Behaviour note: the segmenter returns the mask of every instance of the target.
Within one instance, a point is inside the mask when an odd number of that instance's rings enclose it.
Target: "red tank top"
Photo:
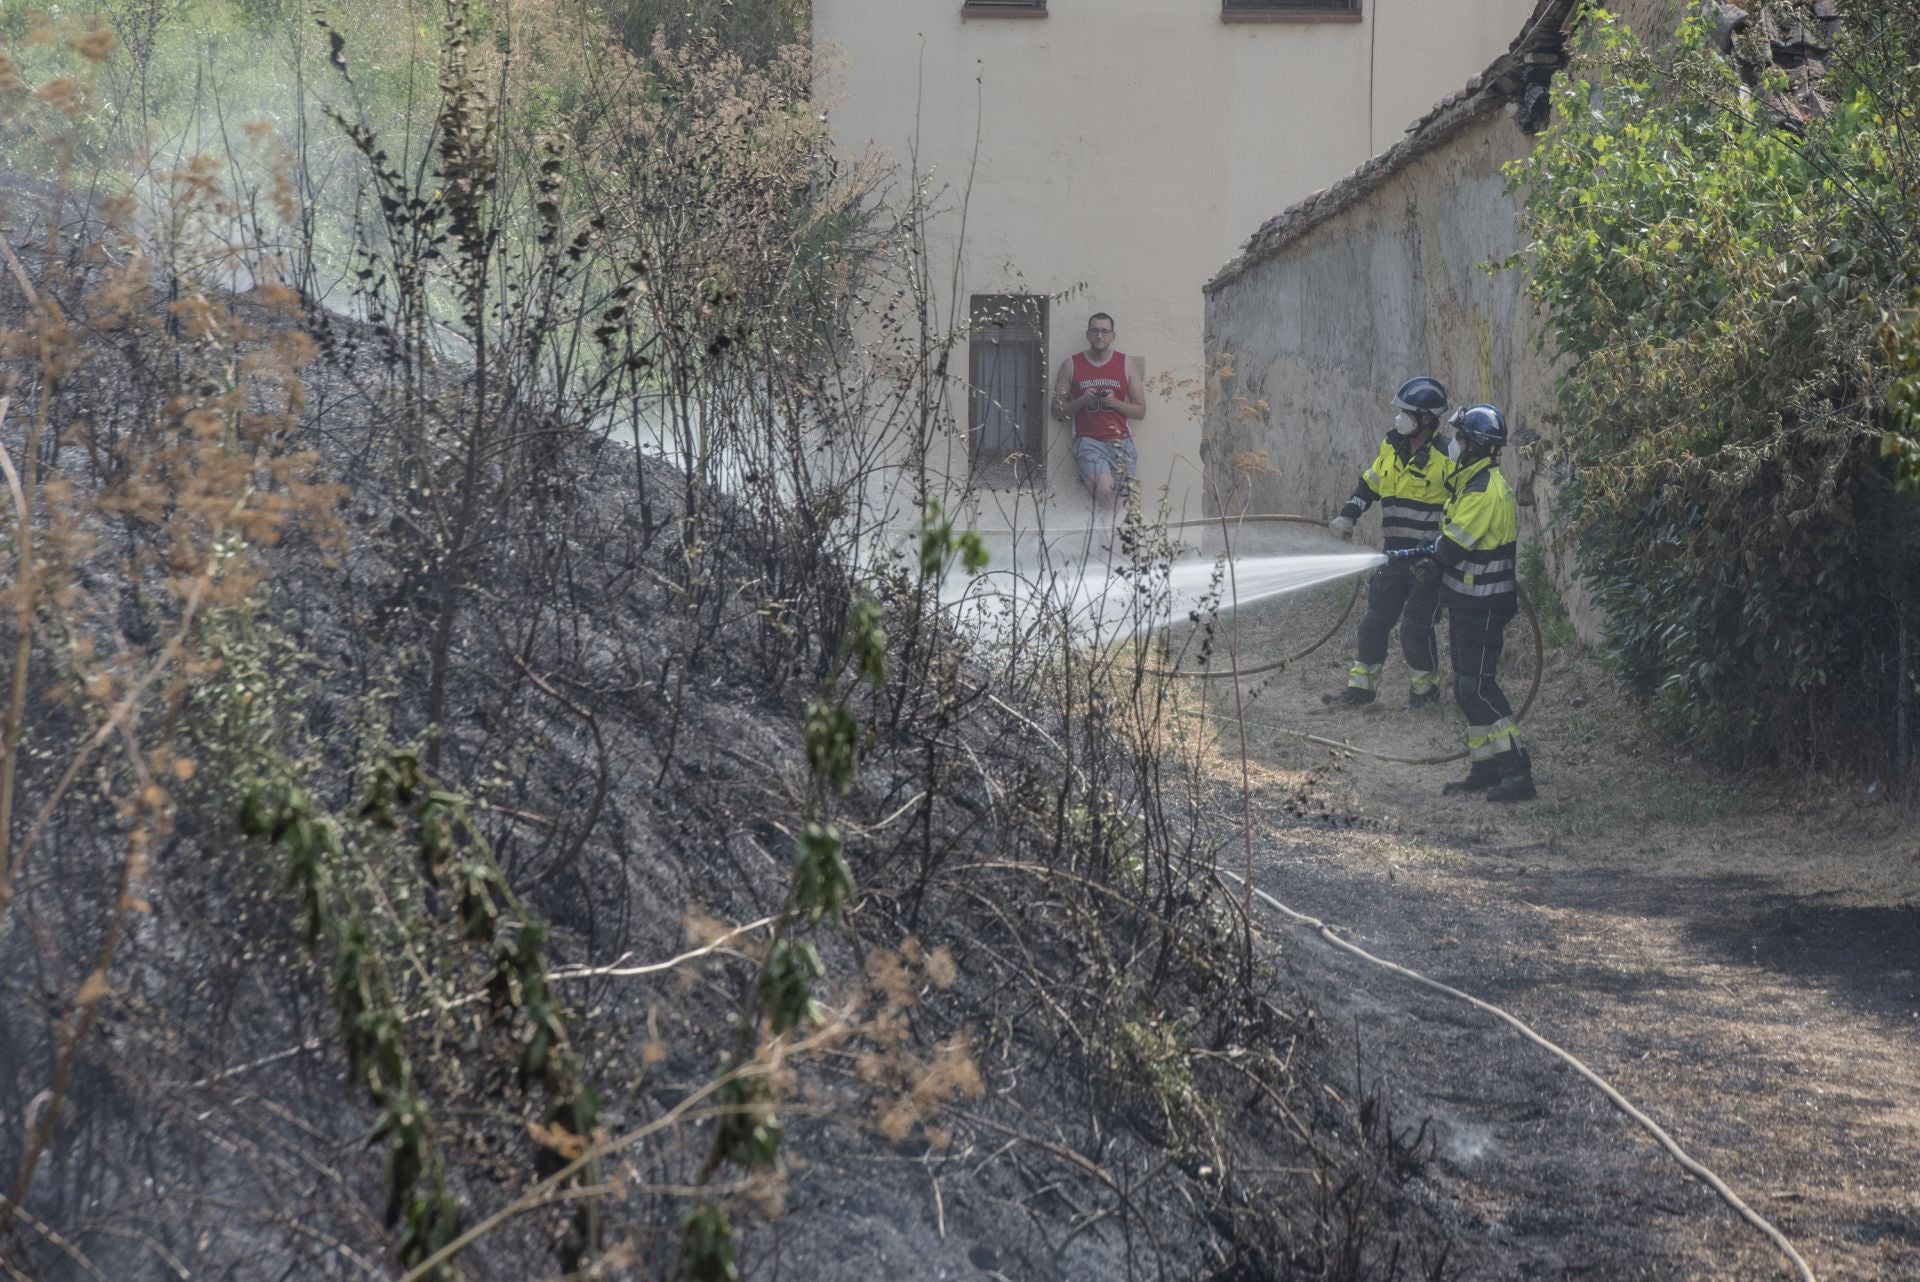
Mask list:
[[[1126,370],[1128,361],[1122,352],[1110,351],[1106,362],[1100,366],[1090,363],[1083,352],[1072,355],[1071,382],[1071,400],[1090,391],[1105,388],[1113,400],[1126,400],[1128,394]],[[1119,411],[1111,409],[1084,409],[1074,414],[1074,436],[1109,441],[1126,440],[1130,435],[1128,420]]]

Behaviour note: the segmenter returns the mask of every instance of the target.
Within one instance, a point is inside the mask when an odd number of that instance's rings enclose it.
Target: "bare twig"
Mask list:
[[[661,1117],[614,1138],[598,1141],[552,1174],[536,1183],[512,1202],[464,1232],[404,1275],[400,1282],[419,1282],[473,1243],[515,1217],[563,1199],[567,1194],[566,1182],[591,1164],[631,1147],[652,1136],[676,1126],[732,1113],[735,1109],[701,1109],[703,1104],[730,1082],[740,1078],[766,1076],[776,1071],[776,1065],[756,1059],[720,1074],[689,1093]],[[824,1045],[838,1037],[837,1027],[829,1027],[826,1031],[784,1048],[787,1055],[802,1053]]]
[[[120,943],[127,916],[136,908],[135,887],[146,866],[150,833],[142,816],[151,813],[157,801],[152,795],[156,790],[130,726],[123,724],[119,729],[136,771],[136,784],[140,793],[134,804],[136,816],[127,835],[114,905],[94,964],[75,999],[75,1015],[66,1045],[61,1052],[49,1090],[50,1100],[23,1152],[11,1199],[16,1205],[25,1201],[34,1171],[48,1144],[66,1095],[74,1065],[95,1021],[107,988],[107,977]]]
[[[196,577],[180,620],[162,652],[131,686],[88,740],[74,756],[46,799],[25,836],[0,872],[0,926],[3,926],[13,898],[15,884],[30,851],[77,778],[101,746],[130,721],[153,682],[183,654],[200,608],[217,577],[224,550],[217,545],[201,573]],[[254,491],[250,485],[228,512],[226,524],[231,524],[245,509]]]
[[[36,1233],[63,1252],[97,1282],[109,1282],[108,1278],[75,1246],[51,1227],[33,1215],[16,1201],[0,1197],[8,1214],[24,1223]],[[14,1272],[13,1276],[24,1278],[24,1274]],[[0,1260],[4,1260],[4,1255],[0,1253]]]

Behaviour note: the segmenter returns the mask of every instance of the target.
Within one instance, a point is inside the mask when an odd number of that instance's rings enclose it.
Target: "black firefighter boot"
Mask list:
[[[1486,800],[1493,802],[1513,802],[1533,800],[1537,795],[1527,751],[1519,748],[1513,755],[1517,759],[1510,763],[1500,779],[1486,794]]]
[[[1485,792],[1500,782],[1501,776],[1497,759],[1486,759],[1473,762],[1465,779],[1445,783],[1442,795],[1452,795],[1460,793]]]

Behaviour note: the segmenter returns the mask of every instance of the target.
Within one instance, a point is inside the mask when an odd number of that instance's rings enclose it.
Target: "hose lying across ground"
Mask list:
[[[1310,928],[1325,942],[1367,963],[1465,1003],[1496,1017],[1534,1044],[1554,1055],[1600,1091],[1614,1107],[1645,1130],[1683,1169],[1709,1187],[1740,1218],[1767,1237],[1773,1246],[1792,1264],[1803,1282],[1817,1282],[1813,1272],[1785,1234],[1745,1203],[1717,1175],[1682,1149],[1672,1136],[1581,1061],[1506,1010],[1402,965],[1382,959],[1337,934],[1326,922],[1289,907],[1252,883],[1251,795],[1246,776],[1246,746],[1242,733],[1243,820],[1247,829],[1247,876],[1221,869],[1222,874],[1238,882],[1249,899],[1248,927],[1251,931],[1250,899],[1256,896],[1293,923]],[[1232,677],[1237,696],[1240,678],[1277,667],[1312,652],[1332,636],[1349,615],[1358,593],[1358,585],[1335,627],[1299,655],[1256,669],[1241,669],[1234,660],[1225,671],[1200,673],[1175,670],[1162,675],[1201,678]],[[1519,598],[1533,633],[1536,658],[1532,682],[1515,720],[1525,717],[1539,691],[1544,665],[1543,637],[1534,608],[1522,589]],[[1371,752],[1321,737],[1271,726],[1314,743],[1404,764],[1439,764],[1466,756],[1465,752],[1425,759],[1406,759]],[[1296,515],[1238,518],[1319,525],[1317,520]],[[1216,522],[1183,522],[1173,528]]]
[[[1683,1150],[1667,1132],[1585,1064],[1504,1009],[1435,980],[1419,972],[1381,958],[1341,937],[1323,920],[1295,911],[1258,887],[1247,887],[1252,893],[1293,923],[1313,929],[1324,941],[1368,963],[1487,1012],[1519,1032],[1523,1037],[1557,1057],[1600,1091],[1613,1106],[1649,1133],[1685,1170],[1713,1190],[1744,1221],[1765,1235],[1796,1269],[1803,1282],[1816,1282],[1814,1273],[1783,1233],[1749,1206],[1714,1173]],[[1244,884],[1246,878],[1222,868],[1222,874]]]

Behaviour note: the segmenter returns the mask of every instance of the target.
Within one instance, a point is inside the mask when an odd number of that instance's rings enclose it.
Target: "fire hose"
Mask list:
[[[1220,871],[1240,882],[1249,899],[1245,910],[1251,931],[1251,898],[1256,896],[1294,923],[1314,929],[1326,942],[1368,963],[1473,1006],[1501,1020],[1531,1042],[1552,1054],[1601,1092],[1613,1106],[1648,1133],[1687,1173],[1707,1186],[1746,1223],[1764,1235],[1794,1269],[1801,1282],[1816,1282],[1813,1271],[1781,1230],[1741,1199],[1718,1175],[1688,1154],[1667,1131],[1589,1067],[1507,1010],[1413,970],[1377,956],[1340,935],[1327,922],[1295,910],[1253,884],[1251,834],[1248,830],[1248,873],[1243,877],[1226,870]],[[1535,609],[1522,588],[1518,597],[1533,633],[1536,662],[1527,697],[1515,719],[1524,717],[1539,689],[1544,662],[1543,638]],[[1283,731],[1317,743],[1404,764],[1436,764],[1466,756],[1464,751],[1444,757],[1415,760],[1392,757],[1294,731]],[[1359,591],[1357,583],[1335,627],[1294,659],[1310,653],[1326,641],[1348,618]],[[1170,675],[1199,677],[1229,675],[1236,678],[1250,673],[1234,664],[1227,673],[1195,673],[1175,671]],[[1312,518],[1278,515],[1243,519],[1319,524]],[[1260,670],[1269,670],[1293,660],[1288,658]],[[1244,773],[1245,745],[1243,730],[1242,759]],[[1232,558],[1230,538],[1225,553]],[[1182,522],[1186,525],[1212,522]]]
[[[1343,628],[1360,594],[1361,584],[1356,582],[1338,619],[1320,637],[1296,653],[1258,666],[1220,669],[1145,668],[1148,675],[1206,681],[1231,677],[1242,678],[1280,670],[1317,651]],[[1221,528],[1227,539],[1225,553],[1230,559],[1233,554],[1229,527],[1248,523],[1303,524],[1324,530],[1325,522],[1317,518],[1290,514],[1257,514],[1229,518],[1190,520],[1170,523],[1166,529]],[[1523,722],[1539,693],[1544,667],[1544,638],[1535,607],[1523,587],[1516,590],[1520,609],[1527,620],[1533,641],[1534,663],[1528,690],[1513,720]],[[1463,759],[1469,754],[1463,749],[1441,756],[1409,758],[1371,751],[1346,742],[1280,727],[1269,727],[1291,736],[1340,751],[1354,752],[1392,763],[1408,765],[1439,765]]]
[[[1653,1138],[1687,1173],[1704,1184],[1746,1223],[1760,1232],[1792,1266],[1802,1282],[1816,1282],[1815,1274],[1785,1234],[1737,1195],[1718,1175],[1687,1153],[1673,1136],[1586,1064],[1504,1008],[1436,980],[1420,972],[1377,956],[1346,938],[1324,920],[1295,910],[1231,870],[1221,869],[1222,874],[1242,883],[1246,890],[1282,914],[1289,922],[1315,931],[1325,942],[1371,965],[1469,1005],[1502,1021],[1530,1042],[1553,1055],[1602,1093],[1609,1103]]]
[[[1506,1010],[1411,969],[1376,956],[1340,935],[1330,924],[1289,907],[1253,884],[1250,815],[1246,876],[1222,869],[1221,873],[1241,883],[1248,899],[1244,910],[1251,929],[1253,897],[1258,897],[1292,922],[1315,930],[1325,941],[1363,961],[1491,1014],[1566,1064],[1606,1097],[1610,1103],[1648,1133],[1684,1170],[1709,1188],[1746,1223],[1764,1234],[1804,1282],[1816,1282],[1812,1270],[1784,1234],[1734,1193],[1718,1176],[1683,1150],[1673,1137],[1589,1067]],[[1337,620],[1325,633],[1297,653],[1248,669],[1233,662],[1224,670],[1143,668],[1150,675],[1199,680],[1234,677],[1238,692],[1238,678],[1282,669],[1316,651],[1343,628],[1361,591],[1357,582]],[[1175,522],[1163,527],[1170,530],[1203,527],[1220,527],[1226,537],[1225,556],[1231,566],[1233,554],[1230,526],[1245,523],[1292,523],[1324,528],[1320,519],[1290,514],[1261,514],[1239,517]],[[1514,720],[1524,719],[1539,692],[1544,666],[1544,640],[1536,609],[1523,588],[1517,588],[1518,603],[1532,633],[1535,664],[1527,693]],[[1403,758],[1358,748],[1348,743],[1271,725],[1267,728],[1337,750],[1357,753],[1397,764],[1428,765],[1455,761],[1469,755],[1464,751],[1427,758]],[[1241,752],[1244,773],[1246,754],[1244,738]],[[1243,716],[1225,719],[1246,723]]]

